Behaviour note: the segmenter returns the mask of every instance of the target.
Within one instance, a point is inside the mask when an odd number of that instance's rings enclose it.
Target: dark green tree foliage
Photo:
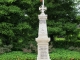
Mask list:
[[[46,4],[48,8],[47,12],[46,12],[48,15],[48,20],[49,18],[48,23],[48,27],[49,35],[51,38],[51,40],[54,40],[55,36],[63,36],[67,39],[65,40],[76,40],[77,37],[76,36],[77,32],[76,34],[77,31],[76,26],[77,26],[77,22],[75,18],[76,16],[75,9],[73,8],[74,4],[75,3],[71,0],[48,0],[50,1],[47,0],[48,4],[47,2]]]
[[[78,27],[77,25],[78,31],[78,40],[80,40],[80,15],[77,15],[76,18],[78,22]]]
[[[14,49],[19,49],[25,47],[23,46],[27,46],[28,48],[29,44],[35,44],[35,38],[37,37],[38,29],[38,14],[40,14],[39,9],[38,9],[41,4],[42,3],[38,0],[0,0],[0,44],[2,45],[6,44],[7,45],[12,44]],[[48,31],[50,38],[51,36],[51,41],[55,40],[52,38],[55,38],[55,36],[63,36],[69,39],[68,40],[71,38],[72,39],[76,38],[76,27],[77,23],[76,25],[77,22],[75,18],[75,14],[74,7],[73,9],[74,3],[70,0],[45,0],[45,5],[47,6],[48,10],[47,9],[46,14],[48,14],[48,22],[47,20],[48,26]],[[24,15],[26,14],[27,16]]]
[[[25,14],[23,7],[24,8],[23,6],[25,5],[26,6],[29,4],[24,5],[26,4],[23,3],[23,1],[13,0],[0,0],[0,39],[3,44],[2,45],[4,44],[7,45],[11,44],[15,46],[13,47],[17,47],[14,49],[19,48],[16,46],[20,46],[24,43],[22,42],[28,42],[29,38],[31,39],[29,35],[31,35],[29,33],[31,30],[32,29],[29,23],[30,21],[28,23],[27,19],[28,21],[28,17],[25,17],[26,12]]]

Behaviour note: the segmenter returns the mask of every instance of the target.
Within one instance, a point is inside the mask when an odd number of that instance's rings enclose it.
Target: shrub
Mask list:
[[[72,46],[68,48],[68,49],[72,51],[76,48]]]
[[[79,47],[75,47],[75,50],[80,52],[80,48]]]
[[[0,54],[7,52],[10,52],[12,47],[14,46],[11,45],[3,45],[3,47],[0,47]]]
[[[68,48],[69,50],[74,51],[79,51],[80,53],[80,47],[76,47],[72,46]]]
[[[0,47],[0,54],[5,53],[4,48],[2,47]]]
[[[25,53],[32,53],[30,52],[34,53],[37,52],[37,47],[32,44],[28,45],[30,46],[24,46],[26,47],[22,48],[22,51]]]
[[[49,47],[49,51],[50,53],[56,50],[55,49],[54,47],[53,49],[53,44],[51,43]]]

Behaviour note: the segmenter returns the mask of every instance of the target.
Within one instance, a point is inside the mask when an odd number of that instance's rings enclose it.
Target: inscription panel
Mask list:
[[[40,55],[40,59],[47,59],[48,55],[47,51],[47,47],[45,46],[41,46],[39,47]]]

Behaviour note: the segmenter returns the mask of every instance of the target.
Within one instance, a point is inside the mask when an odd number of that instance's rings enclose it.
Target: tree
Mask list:
[[[80,40],[80,15],[78,15],[77,14],[76,19],[78,22],[77,28],[78,30],[78,40]]]
[[[72,7],[75,5],[73,1],[71,0],[49,0],[51,1],[47,1],[46,4],[48,8],[47,12],[45,13],[47,13],[49,18],[48,22],[48,26],[49,36],[51,37],[51,41],[54,41],[55,36],[63,36],[67,39],[65,40],[73,40],[75,37],[75,41],[77,37],[74,35],[78,34],[75,32],[77,32],[76,25],[77,27],[76,13],[74,8]]]
[[[41,4],[42,3],[38,0],[0,0],[0,41],[1,39],[3,44],[2,45],[6,44],[7,45],[12,44],[14,49],[20,49],[25,46],[27,45],[28,48],[29,44],[33,44],[34,43],[35,45],[35,38],[37,37],[38,31],[38,26],[39,22],[38,17],[39,13],[40,13],[38,9]],[[73,1],[69,0],[45,0],[45,5],[47,6],[48,10],[47,9],[46,14],[48,14],[48,22],[47,20],[48,25],[48,29],[49,35],[51,39],[51,41],[54,41],[55,36],[62,36],[66,37],[66,40],[69,40],[71,37],[71,40],[73,36],[74,37],[76,38],[76,30],[77,20],[75,19],[76,15],[75,11],[73,7],[74,5]]]
[[[21,44],[23,44],[24,41],[28,42],[27,41],[27,39],[30,37],[28,36],[31,29],[32,29],[30,25],[26,20],[28,20],[28,17],[24,16],[25,14],[24,10],[20,7],[19,6],[20,2],[19,4],[16,3],[21,1],[13,0],[0,0],[0,39],[1,39],[3,44],[2,44],[3,46],[4,44],[7,45],[11,44],[15,46],[13,47],[16,47]]]

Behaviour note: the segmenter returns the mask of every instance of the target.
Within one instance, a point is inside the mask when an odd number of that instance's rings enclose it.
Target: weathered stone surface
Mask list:
[[[46,19],[47,21],[47,16],[44,12],[47,8],[42,5],[42,6],[39,7],[39,10],[42,12],[40,13],[42,14],[38,15],[39,21],[39,25],[38,38],[36,38],[36,40],[38,47],[38,51],[37,60],[50,60],[49,53],[49,49],[48,45],[49,45],[50,38],[48,38],[47,28]]]
[[[38,44],[38,53],[37,60],[50,60],[49,55],[49,51],[48,44],[49,46],[48,42],[50,41],[50,38],[45,37],[45,39],[43,38],[36,38],[36,40]]]

